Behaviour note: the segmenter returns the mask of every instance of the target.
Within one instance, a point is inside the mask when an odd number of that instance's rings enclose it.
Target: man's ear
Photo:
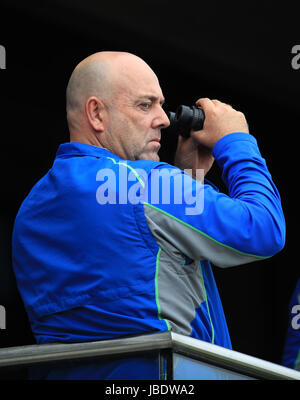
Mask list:
[[[90,96],[86,102],[85,107],[86,114],[89,122],[92,127],[95,131],[100,132],[104,131],[105,128],[104,123],[104,118],[105,108],[104,104],[100,99],[95,96]]]

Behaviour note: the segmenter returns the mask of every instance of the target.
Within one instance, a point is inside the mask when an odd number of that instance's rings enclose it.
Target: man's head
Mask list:
[[[106,148],[124,159],[136,160],[140,159],[159,160],[158,153],[160,146],[161,129],[169,126],[169,120],[162,108],[164,98],[157,77],[149,66],[140,58],[132,54],[123,52],[99,52],[88,57],[78,64],[71,76],[67,89],[67,115],[71,141],[77,141]]]

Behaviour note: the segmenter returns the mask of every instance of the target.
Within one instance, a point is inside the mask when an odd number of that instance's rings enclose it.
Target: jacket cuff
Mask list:
[[[238,141],[248,141],[253,144],[257,145],[257,142],[255,138],[250,134],[242,132],[235,132],[226,135],[219,140],[217,142],[213,148],[212,153],[213,157],[217,160],[220,154],[221,155],[224,151],[226,146],[231,143]]]

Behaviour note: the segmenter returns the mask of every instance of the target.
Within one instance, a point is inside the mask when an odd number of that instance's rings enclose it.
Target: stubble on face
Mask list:
[[[160,159],[158,153],[161,144],[159,143],[161,136],[160,130],[156,130],[152,129],[149,122],[149,117],[145,122],[145,118],[140,112],[136,110],[130,105],[125,105],[122,101],[120,106],[115,108],[115,109],[111,114],[109,126],[106,133],[110,140],[110,146],[113,150],[112,151],[124,159],[135,161],[136,160],[148,160],[159,161]]]

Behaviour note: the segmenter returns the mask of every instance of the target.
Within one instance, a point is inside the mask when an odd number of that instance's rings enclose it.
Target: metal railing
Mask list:
[[[92,342],[75,343],[65,344],[61,343],[57,344],[48,344],[32,345],[0,349],[0,368],[7,367],[33,365],[38,363],[57,362],[68,360],[88,360],[89,358],[98,357],[133,355],[140,354],[147,351],[152,351],[169,350],[174,353],[180,354],[195,360],[201,361],[207,364],[219,367],[229,371],[234,371],[244,375],[254,377],[258,379],[277,379],[300,380],[300,372],[251,356],[231,350],[206,342],[170,332],[156,333],[133,337]]]

